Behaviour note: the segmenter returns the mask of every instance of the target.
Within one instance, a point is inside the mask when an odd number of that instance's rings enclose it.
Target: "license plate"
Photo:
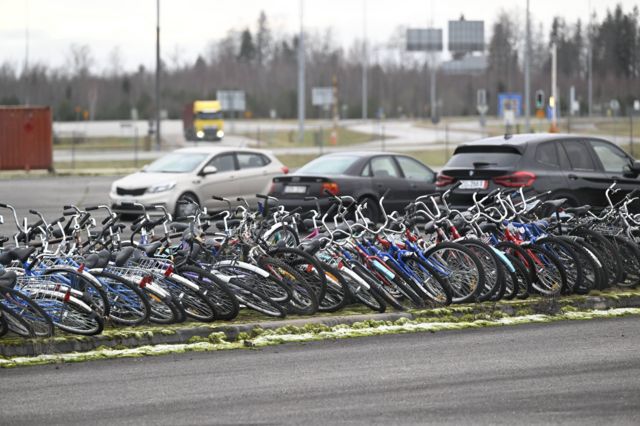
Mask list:
[[[459,188],[462,189],[486,189],[488,186],[488,181],[486,180],[463,180]]]
[[[307,188],[306,186],[287,186],[283,189],[285,193],[302,194],[306,192]]]

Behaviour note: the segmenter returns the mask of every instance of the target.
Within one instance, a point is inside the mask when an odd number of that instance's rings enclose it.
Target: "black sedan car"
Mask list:
[[[462,184],[451,193],[450,203],[456,206],[467,206],[472,204],[473,192],[487,193],[496,188],[523,188],[534,193],[552,191],[552,197],[566,198],[569,205],[575,206],[587,204],[598,207],[606,206],[605,190],[616,180],[622,191],[617,194],[617,198],[639,187],[640,164],[616,145],[597,137],[555,134],[521,134],[488,138],[459,145],[451,158],[438,175],[436,184],[439,191],[444,191],[459,180]]]
[[[345,152],[325,155],[310,162],[295,172],[286,176],[274,177],[270,195],[276,197],[288,210],[300,206],[307,210],[315,207],[315,201],[304,200],[309,197],[318,197],[322,210],[327,209],[330,203],[325,190],[337,195],[349,195],[360,201],[366,201],[368,216],[373,220],[379,219],[381,214],[378,204],[379,199],[388,188],[390,190],[384,202],[386,211],[401,210],[418,196],[435,192],[435,172],[419,161],[407,155],[384,152]]]

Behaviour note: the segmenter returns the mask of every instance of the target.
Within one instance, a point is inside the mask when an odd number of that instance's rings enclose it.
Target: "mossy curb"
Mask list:
[[[219,324],[196,324],[132,328],[108,329],[101,335],[92,337],[63,335],[50,338],[24,339],[16,337],[0,339],[0,356],[7,358],[94,351],[99,348],[119,350],[151,346],[205,343],[217,344],[223,342],[251,341],[250,337],[266,331],[279,335],[297,330],[316,334],[333,327],[344,326],[352,330],[365,326],[369,328],[381,325],[396,325],[405,321],[443,324],[470,323],[535,315],[560,316],[573,312],[640,307],[640,291],[611,291],[588,296],[571,296],[559,298],[532,298],[528,300],[507,301],[453,306],[441,308],[379,314],[363,314],[315,317],[257,322]]]

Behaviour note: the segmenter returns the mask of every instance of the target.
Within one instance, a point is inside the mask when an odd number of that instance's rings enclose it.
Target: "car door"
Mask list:
[[[235,182],[239,196],[243,196],[249,202],[253,204],[256,200],[255,194],[259,193],[264,193],[269,187],[271,180],[271,176],[266,166],[266,160],[264,156],[258,153],[248,152],[239,152],[236,153],[239,167]]]
[[[389,188],[389,191],[385,199],[385,209],[388,209],[388,213],[394,210],[400,210],[406,203],[407,183],[402,177],[401,173],[395,161],[391,155],[382,155],[371,158],[370,163],[370,172],[373,188],[380,198]]]
[[[234,151],[215,155],[207,164],[207,166],[214,166],[218,169],[216,173],[207,175],[202,177],[200,187],[201,198],[201,203],[208,208],[219,209],[227,206],[226,203],[210,199],[214,195],[227,198],[231,201],[233,205],[237,204],[236,200],[237,194],[236,181],[237,165]]]
[[[406,192],[403,197],[407,204],[413,201],[419,196],[436,192],[435,183],[435,173],[430,169],[418,161],[410,157],[398,155],[395,158],[399,165],[406,182]]]
[[[613,182],[617,182],[617,187],[623,190],[613,197],[614,202],[635,189],[640,188],[640,182],[637,177],[626,175],[625,177],[624,169],[628,167],[634,160],[629,156],[620,148],[608,142],[591,139],[589,143],[604,174],[605,184],[606,187],[610,186]]]
[[[603,172],[598,166],[596,162],[590,146],[585,139],[570,139],[561,141],[563,161],[568,166],[564,168],[566,175],[569,188],[576,196],[580,203],[587,203],[596,206],[603,206],[606,202],[604,195],[604,191],[608,185]]]

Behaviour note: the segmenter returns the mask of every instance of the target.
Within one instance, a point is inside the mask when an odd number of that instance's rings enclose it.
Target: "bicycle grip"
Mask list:
[[[97,206],[87,206],[89,207],[85,207],[86,212],[87,211],[92,211],[97,210],[100,208]]]
[[[457,189],[458,187],[462,185],[463,182],[462,181],[458,181],[452,185],[450,189],[451,190]]]
[[[268,198],[268,196],[261,194],[256,194],[257,199],[258,198],[267,200]]]
[[[36,210],[32,209],[31,210],[30,208],[29,213],[33,215],[38,215],[38,212]]]
[[[0,203],[0,208],[8,208],[8,205],[4,203]]]
[[[217,201],[224,201],[223,197],[218,196],[214,195],[210,198]]]
[[[338,208],[337,204],[332,204],[326,214],[328,218],[329,217],[332,217],[337,209]]]

